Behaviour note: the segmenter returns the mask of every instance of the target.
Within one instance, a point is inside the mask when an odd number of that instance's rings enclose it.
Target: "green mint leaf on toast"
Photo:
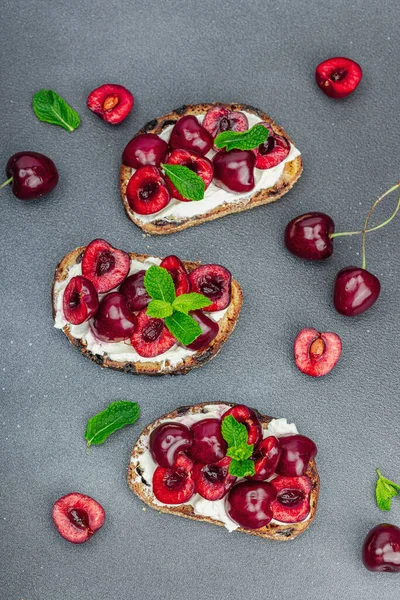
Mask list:
[[[215,146],[219,148],[224,148],[228,151],[233,149],[246,150],[252,150],[267,140],[269,133],[267,128],[260,124],[256,124],[248,130],[240,132],[230,131],[225,131],[217,135],[214,141]]]
[[[242,461],[250,458],[253,453],[254,449],[254,444],[250,445],[246,444],[241,445],[228,448],[226,455],[230,457],[235,460]]]
[[[147,307],[146,314],[154,318],[158,318],[162,319],[172,315],[173,313],[173,308],[171,304],[162,300],[151,300]]]
[[[200,335],[202,331],[200,326],[191,316],[175,310],[173,314],[165,319],[165,325],[172,334],[179,342],[185,346],[190,344]]]
[[[377,469],[378,479],[376,485],[376,500],[378,505],[381,510],[385,511],[389,511],[391,507],[391,501],[393,497],[397,496],[400,491],[400,485],[397,484],[382,476],[379,469]]]
[[[230,475],[235,476],[240,478],[250,476],[255,474],[255,470],[254,461],[248,459],[245,460],[232,460],[229,466],[228,471]]]
[[[63,127],[66,130],[70,132],[74,131],[80,124],[80,118],[77,112],[61,97],[55,92],[51,90],[42,89],[33,96],[33,109],[35,114],[40,121]]]
[[[176,310],[187,314],[188,312],[201,309],[209,306],[213,303],[210,299],[203,295],[195,292],[184,294],[177,296],[173,303],[173,308]]]
[[[136,402],[124,401],[116,401],[109,404],[105,410],[91,417],[88,421],[84,437],[87,442],[87,446],[102,444],[113,432],[127,425],[135,423],[139,416],[140,412],[139,406]]]
[[[182,165],[162,164],[161,166],[163,169],[165,174],[171,181],[180,194],[186,199],[194,201],[204,200],[205,184],[202,178],[189,168]]]
[[[239,423],[232,415],[229,415],[222,420],[221,432],[224,439],[228,443],[228,448],[239,447],[243,445],[247,445],[248,437],[248,432],[246,427],[243,423]]]
[[[144,279],[144,283],[147,293],[155,300],[160,300],[172,304],[174,301],[176,296],[174,283],[172,277],[169,272],[165,269],[156,265],[152,265],[146,272]]]

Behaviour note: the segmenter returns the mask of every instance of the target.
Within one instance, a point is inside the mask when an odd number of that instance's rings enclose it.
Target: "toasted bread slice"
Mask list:
[[[156,510],[178,516],[211,523],[215,525],[224,526],[222,522],[206,516],[195,514],[193,507],[189,504],[175,505],[165,505],[158,503],[151,489],[151,482],[145,480],[139,463],[141,455],[148,446],[148,438],[153,430],[162,422],[184,416],[203,412],[207,413],[206,406],[226,404],[227,410],[235,404],[230,402],[208,402],[190,406],[182,406],[154,421],[143,430],[132,451],[127,476],[128,485],[135,494],[146,504]],[[266,526],[256,530],[247,529],[240,527],[236,530],[253,535],[272,540],[285,541],[293,539],[303,532],[311,523],[315,516],[318,500],[320,484],[315,460],[311,460],[305,475],[311,479],[312,485],[310,500],[310,513],[307,520],[297,523],[278,524],[272,522]],[[272,417],[262,415],[255,410],[263,429],[267,429]]]
[[[86,357],[103,367],[110,368],[129,373],[150,375],[185,374],[192,369],[201,366],[217,355],[235,327],[241,310],[243,299],[241,287],[236,280],[232,279],[232,291],[231,302],[222,318],[218,321],[219,333],[209,346],[186,357],[176,365],[171,365],[168,360],[163,361],[135,362],[125,362],[112,360],[105,355],[94,354],[89,350],[84,340],[76,338],[72,335],[68,324],[63,327],[63,331],[71,343]],[[57,284],[67,278],[69,268],[77,263],[81,262],[86,247],[77,248],[65,256],[58,265],[55,272],[52,288],[52,303],[53,319],[55,319],[57,307]],[[129,253],[130,259],[144,262],[150,255]],[[182,261],[188,272],[198,267],[201,263]]]
[[[145,223],[131,210],[126,197],[126,191],[128,182],[131,176],[132,168],[122,164],[120,171],[120,186],[121,196],[127,216],[139,227],[147,233],[154,235],[162,235],[174,233],[190,227],[234,213],[241,212],[249,209],[276,201],[290,190],[299,178],[302,172],[302,161],[301,156],[297,156],[291,161],[286,163],[282,174],[274,186],[256,191],[250,199],[248,197],[232,202],[220,205],[209,211],[190,217],[183,218],[175,221],[160,219]],[[167,127],[173,124],[183,116],[188,115],[202,115],[215,106],[221,106],[233,111],[244,111],[256,115],[260,120],[268,123],[276,133],[283,136],[293,144],[291,139],[282,127],[274,123],[272,119],[262,111],[246,104],[203,103],[192,105],[186,105],[174,110],[170,113],[149,122],[136,133],[152,133],[159,134]]]

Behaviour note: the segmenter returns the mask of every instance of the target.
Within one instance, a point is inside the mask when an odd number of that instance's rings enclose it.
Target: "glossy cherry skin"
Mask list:
[[[242,527],[249,529],[258,529],[270,523],[273,516],[271,508],[271,504],[276,497],[276,491],[270,483],[263,482],[243,481],[234,486],[228,494],[226,502],[226,507],[229,517]]]
[[[200,124],[195,116],[191,115],[186,115],[178,120],[172,130],[169,142],[170,147],[173,149],[183,149],[195,152],[202,156],[208,153],[213,146],[213,139],[209,132]]]
[[[375,303],[379,296],[380,292],[380,284],[379,280],[376,276],[364,269],[350,266],[343,269],[338,272],[334,285],[334,295],[333,293],[334,306],[339,313],[345,316],[356,316],[365,312]]]
[[[328,258],[333,253],[333,244],[330,236],[334,231],[334,223],[330,216],[326,214],[317,212],[312,212],[296,217],[286,226],[284,239],[286,247],[291,253],[300,258],[308,260],[322,260]]]
[[[168,151],[168,144],[157,135],[150,133],[144,133],[136,136],[128,143],[123,152],[122,159],[122,163],[135,169],[148,165],[159,167],[161,163],[165,162]]]
[[[58,182],[58,174],[57,169],[53,161],[45,155],[35,152],[19,152],[10,157],[6,166],[6,172],[7,178],[13,177],[11,185],[13,194],[18,198],[22,200],[33,200],[39,198],[52,191],[56,186]]]
[[[131,337],[134,332],[137,325],[137,318],[129,309],[125,296],[118,292],[113,292],[106,295],[101,301],[97,312],[92,323],[92,328],[96,337],[101,340],[107,342],[117,342],[125,340]]]
[[[195,423],[190,427],[193,435],[193,444],[188,450],[188,454],[194,462],[199,463],[206,464],[218,462],[226,455],[227,445],[222,436],[221,429],[221,419],[211,418],[209,419],[204,419]]]
[[[88,320],[93,317],[97,310],[99,305],[99,301],[97,292],[92,282],[83,276],[76,276],[71,279],[65,289],[63,297],[63,307],[64,315],[68,322],[74,325],[78,325]]]
[[[203,349],[210,345],[210,344],[215,338],[218,334],[219,330],[219,326],[217,322],[213,320],[203,313],[203,312],[199,310],[190,312],[190,316],[199,324],[203,332],[190,344],[187,347],[192,350],[198,351]]]
[[[245,193],[250,191],[255,187],[254,170],[256,159],[255,155],[252,151],[232,150],[228,152],[221,150],[213,157],[214,171],[214,183],[219,187],[229,192],[240,193]]]
[[[281,450],[281,454],[279,462],[276,468],[276,473],[289,477],[299,477],[305,474],[309,463],[317,454],[317,448],[314,442],[305,436],[298,434],[293,435],[281,436],[279,439]]]
[[[372,571],[400,572],[400,528],[393,525],[384,523],[377,526],[370,531],[365,539],[362,551],[362,559],[365,567]]]
[[[193,432],[186,426],[176,422],[166,422],[158,426],[150,435],[150,448],[152,456],[156,463],[161,466],[167,468],[174,465],[177,457],[179,453],[188,449],[193,444]]]
[[[126,278],[120,286],[119,291],[121,293],[126,297],[128,305],[132,312],[139,311],[147,307],[151,300],[151,298],[147,293],[144,284],[144,280],[145,270],[141,270]]]

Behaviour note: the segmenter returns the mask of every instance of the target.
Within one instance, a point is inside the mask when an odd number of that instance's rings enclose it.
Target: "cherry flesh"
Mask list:
[[[209,346],[218,334],[219,330],[219,326],[218,323],[210,318],[200,310],[190,312],[190,316],[200,325],[202,332],[192,343],[186,347],[192,350],[200,351]]]
[[[10,181],[13,194],[19,199],[28,201],[40,198],[53,190],[56,186],[58,182],[58,174],[57,169],[53,161],[45,155],[35,152],[20,152],[11,156],[6,165],[6,173],[7,177]]]
[[[185,454],[180,453],[177,458],[175,464],[171,467],[165,468],[160,466],[155,470],[152,481],[152,487],[155,497],[161,502],[167,504],[181,504],[188,501],[193,495],[195,490],[195,483],[193,477],[193,463]]]
[[[205,189],[207,189],[213,178],[213,163],[207,158],[189,150],[177,149],[172,151],[168,159],[167,164],[178,165],[185,166],[197,174],[204,182]],[[190,202],[191,200],[181,195],[167,175],[166,179],[167,185],[170,192],[173,197],[181,201]]]
[[[127,275],[130,268],[130,259],[128,254],[121,250],[113,248],[109,243],[102,239],[94,239],[86,248],[82,260],[82,274],[91,281],[98,292],[103,293],[110,291],[120,285]]]
[[[236,150],[231,150],[227,152],[221,149],[213,158],[214,170],[214,183],[219,187],[229,192],[240,193],[245,193],[249,192],[255,187],[254,170],[256,159],[254,152],[250,151]]]
[[[256,158],[256,168],[264,170],[272,168],[278,165],[286,159],[290,152],[290,143],[286,138],[275,133],[270,125],[264,121],[259,123],[269,130],[269,135],[266,141],[258,146],[254,151]]]
[[[101,528],[105,520],[105,512],[101,505],[92,498],[80,493],[70,493],[60,498],[54,503],[52,511],[52,517],[58,531],[63,538],[72,543],[79,544],[88,540],[95,532]]]
[[[107,342],[118,342],[123,341],[131,337],[137,325],[137,318],[129,309],[125,296],[118,292],[112,292],[105,296],[101,301],[97,312],[92,323],[92,328],[95,335],[98,339]]]
[[[153,214],[163,209],[170,202],[170,194],[160,170],[156,167],[148,165],[139,168],[131,177],[128,184],[126,192],[127,200],[130,207],[134,212],[142,215]]]
[[[279,440],[273,436],[268,436],[267,438],[263,439],[257,448],[254,459],[255,474],[246,478],[258,481],[269,479],[276,471],[276,468],[279,462],[281,451]]]
[[[272,505],[273,518],[280,522],[289,523],[295,523],[303,521],[309,515],[310,509],[310,496],[312,485],[311,481],[308,476],[294,477],[286,477],[278,476],[270,482],[277,491],[277,496]]]
[[[158,426],[150,435],[150,448],[153,459],[161,466],[167,468],[174,465],[179,453],[188,449],[193,444],[193,434],[189,428],[181,423],[171,422],[166,422]]]
[[[286,227],[284,239],[286,247],[291,253],[300,258],[308,260],[322,260],[328,258],[333,253],[333,243],[330,236],[334,231],[334,223],[330,216],[326,214],[317,212],[313,212],[301,215],[292,220]]]
[[[71,279],[65,289],[63,297],[63,309],[66,320],[73,325],[78,325],[90,319],[97,311],[99,304],[98,294],[92,282],[83,276],[76,276]]]
[[[223,419],[230,415],[232,415],[239,423],[243,423],[246,427],[248,432],[248,438],[247,442],[250,446],[252,443],[256,448],[262,438],[262,428],[255,412],[250,408],[244,405],[237,404],[226,411],[223,415]]]
[[[226,457],[215,463],[203,465],[199,464],[195,464],[193,474],[196,485],[196,492],[207,500],[212,501],[219,500],[223,498],[231,488],[236,481],[236,477],[229,474],[229,467],[231,460],[229,457]]]
[[[90,110],[96,114],[106,122],[112,125],[115,125],[123,121],[129,114],[133,106],[134,98],[130,91],[118,84],[104,84],[90,93],[87,99],[87,105]]]
[[[161,263],[159,267],[165,268],[169,272],[173,279],[175,287],[175,291],[177,296],[188,293],[190,289],[190,284],[187,272],[185,267],[182,262],[176,255],[171,255],[164,258]]]
[[[338,273],[334,285],[334,295],[333,293],[334,306],[339,313],[345,316],[356,316],[365,312],[375,303],[379,296],[380,292],[380,283],[378,278],[367,270],[357,267],[350,266],[342,269]]]
[[[165,325],[163,319],[153,318],[147,315],[144,308],[137,316],[137,325],[134,332],[131,336],[130,340],[133,347],[140,356],[149,358],[158,356],[166,352],[176,344],[176,340]]]
[[[316,329],[310,328],[305,328],[299,332],[294,343],[294,354],[296,365],[301,372],[313,377],[319,377],[325,375],[330,372],[339,360],[342,350],[342,343],[340,338],[336,333],[330,332],[319,333]]]
[[[192,458],[194,462],[204,464],[214,463],[219,461],[226,456],[227,445],[222,436],[221,429],[221,419],[212,418],[208,419],[204,419],[195,423],[190,427],[193,435],[193,444],[188,450],[188,455]]]
[[[202,309],[206,312],[212,312],[222,310],[228,307],[231,301],[231,285],[232,277],[230,271],[221,265],[211,264],[200,266],[189,273],[189,279],[192,291],[199,293],[204,295],[212,301],[211,305]]]
[[[133,312],[139,311],[147,307],[152,298],[148,295],[144,285],[144,277],[146,272],[145,270],[141,270],[126,278],[120,286],[119,291],[121,293],[126,297],[129,308]]]
[[[148,165],[158,167],[165,161],[168,151],[168,144],[157,135],[152,133],[143,133],[136,136],[128,143],[123,152],[122,159],[123,164],[124,164],[135,169]]]
[[[317,455],[317,448],[315,444],[311,439],[299,434],[282,436],[279,439],[281,449],[281,454],[279,462],[277,466],[276,471],[279,475],[283,475],[289,477],[299,477],[305,474],[310,461]]]
[[[203,156],[209,152],[213,145],[213,139],[208,131],[200,124],[195,116],[191,115],[186,115],[177,121],[172,130],[169,142],[171,149],[183,149],[195,152],[200,155]]]
[[[362,548],[362,559],[365,567],[370,571],[391,572],[400,572],[400,528],[394,525],[384,523],[376,526],[367,535]]]
[[[276,496],[276,489],[269,483],[263,482],[243,481],[234,486],[228,494],[226,502],[226,507],[229,517],[242,527],[249,529],[258,529],[269,524],[273,516],[271,505]]]
[[[317,66],[315,74],[316,82],[320,89],[328,96],[332,98],[342,98],[347,96],[354,91],[361,81],[362,75],[362,70],[359,64],[350,59],[342,57],[336,57],[325,60]]]

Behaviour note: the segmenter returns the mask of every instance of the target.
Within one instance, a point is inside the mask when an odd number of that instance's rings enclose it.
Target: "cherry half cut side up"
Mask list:
[[[129,271],[130,267],[130,259],[128,254],[124,251],[113,248],[109,243],[102,239],[94,239],[86,248],[82,260],[82,274],[93,283],[94,286],[99,293],[105,293],[115,288],[122,283]]]
[[[52,516],[55,526],[62,537],[71,543],[78,544],[86,542],[98,530],[103,526],[105,519],[105,512],[101,505],[92,498],[83,494],[75,492],[66,495],[60,498],[54,503],[52,511]]]
[[[82,276],[76,276],[71,279],[65,289],[63,297],[63,309],[66,320],[73,325],[78,325],[90,319],[97,311],[99,304],[98,294],[92,282],[88,279]]]
[[[294,345],[294,354],[296,365],[301,372],[313,377],[319,377],[325,375],[331,371],[338,361],[342,350],[342,343],[340,337],[335,333],[331,332],[320,333],[315,329],[307,328],[300,331],[295,340]]]
[[[91,92],[87,99],[87,105],[90,110],[96,114],[106,122],[112,125],[120,124],[129,114],[134,104],[134,98],[130,91],[118,84],[104,84]]]
[[[352,60],[344,57],[334,57],[321,62],[316,69],[315,76],[316,82],[320,89],[329,97],[337,99],[346,97],[354,91],[360,83],[362,76],[362,70],[359,64]]]
[[[128,183],[126,194],[128,203],[131,209],[135,212],[142,215],[153,214],[158,212],[164,208],[170,202],[170,195],[164,178],[160,170],[154,166],[147,165],[139,168],[131,177]]]

